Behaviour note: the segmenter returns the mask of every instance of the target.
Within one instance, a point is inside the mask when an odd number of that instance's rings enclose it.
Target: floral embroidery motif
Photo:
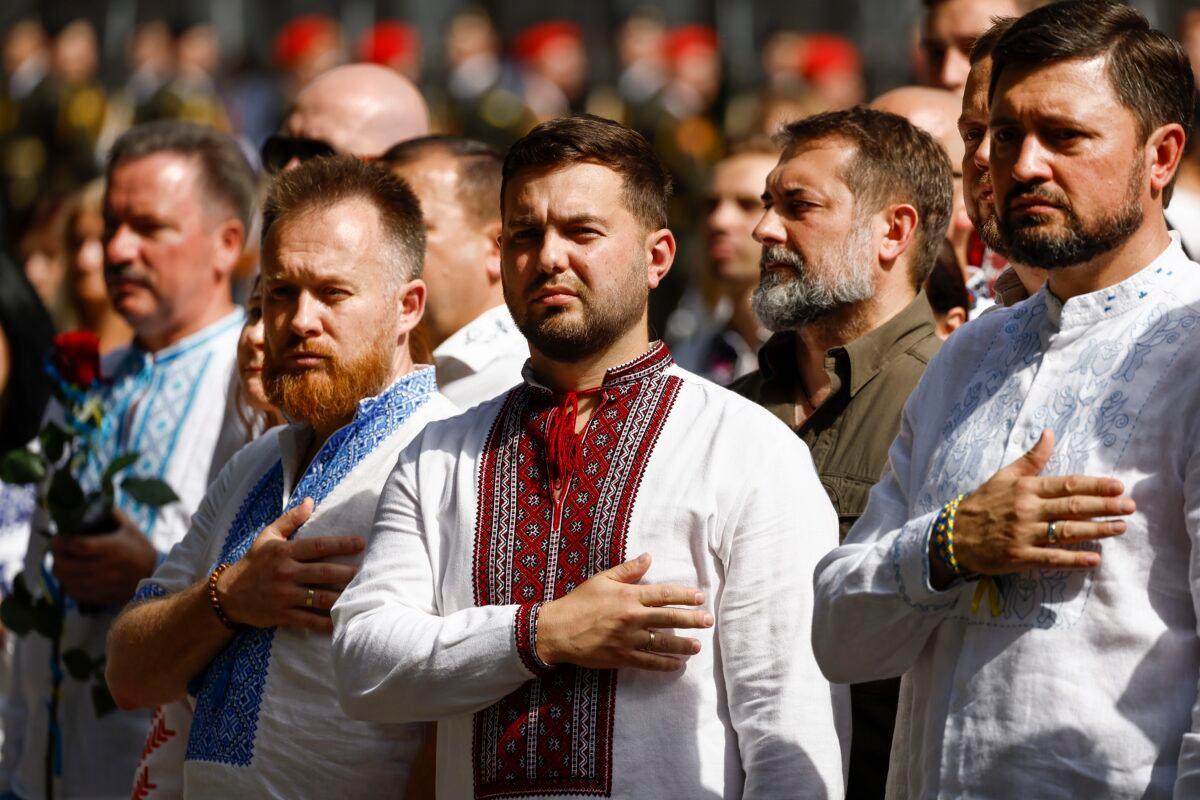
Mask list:
[[[629,522],[646,466],[682,381],[665,373],[673,361],[665,347],[658,343],[644,356],[607,374],[602,401],[583,432],[581,469],[575,472],[556,503],[549,484],[546,462],[546,423],[554,402],[548,391],[525,385],[510,392],[488,437],[479,471],[479,503],[475,547],[475,605],[522,604],[514,624],[518,651],[535,678],[474,717],[473,756],[475,798],[515,797],[542,794],[610,795],[617,672],[564,665],[548,669],[535,658],[537,605],[564,595],[596,573],[623,562]]]

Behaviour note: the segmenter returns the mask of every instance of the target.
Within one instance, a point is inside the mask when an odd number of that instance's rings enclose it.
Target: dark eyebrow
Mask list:
[[[565,218],[561,221],[565,225],[602,225],[604,220],[596,216],[588,214],[581,214]]]

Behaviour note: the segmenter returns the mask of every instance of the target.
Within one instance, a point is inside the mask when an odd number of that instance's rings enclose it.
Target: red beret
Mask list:
[[[855,45],[847,39],[835,34],[814,34],[805,38],[798,50],[799,70],[806,80],[811,81],[832,73],[860,72],[861,68],[861,59]]]
[[[419,49],[420,41],[416,31],[409,25],[396,21],[382,21],[373,26],[364,33],[358,43],[358,60],[376,64],[388,65],[395,60],[405,58]]]
[[[712,28],[702,25],[684,25],[671,29],[666,35],[664,41],[665,54],[669,62],[675,63],[693,49],[701,49],[716,53],[719,48],[719,41],[716,33]]]
[[[276,63],[284,69],[292,69],[305,57],[312,46],[322,39],[336,37],[338,28],[334,21],[323,15],[314,14],[299,17],[290,21],[280,30],[275,39],[273,51]]]
[[[525,29],[516,38],[513,50],[517,59],[521,61],[529,61],[538,57],[550,46],[564,39],[568,39],[581,44],[583,40],[582,32],[579,26],[571,22],[558,20],[541,23]]]

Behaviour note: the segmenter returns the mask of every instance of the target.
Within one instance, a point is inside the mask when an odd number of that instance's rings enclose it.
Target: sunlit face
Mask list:
[[[941,0],[930,8],[925,19],[921,44],[926,63],[928,84],[961,93],[965,85],[970,68],[969,57],[974,41],[991,26],[993,17],[1021,15],[1016,0]]]
[[[271,401],[287,415],[319,427],[348,420],[355,412],[359,400],[382,392],[398,368],[404,335],[419,320],[402,316],[401,299],[406,287],[397,288],[396,267],[379,260],[393,249],[384,242],[377,209],[364,200],[354,199],[287,218],[273,225],[263,243],[263,318],[265,345],[264,386]]]
[[[1105,70],[1104,58],[1065,61],[1031,69],[1005,69],[994,94],[990,127],[992,137],[991,166],[1001,237],[1011,258],[1019,262],[1046,269],[1084,263],[1120,245],[1140,227],[1150,195],[1146,177],[1147,157],[1134,115],[1118,101]]]
[[[501,243],[501,264],[505,299],[516,323],[535,350],[555,361],[572,362],[604,350],[636,326],[646,326],[648,291],[656,286],[661,275],[651,269],[650,240],[654,234],[629,211],[624,200],[622,177],[610,168],[586,162],[557,169],[521,170],[506,185]]]
[[[764,210],[761,196],[768,175],[776,164],[777,157],[759,152],[728,157],[715,166],[711,183],[705,199],[707,208],[705,227],[709,259],[716,278],[733,283],[752,283],[758,279],[761,247],[754,239],[753,232]]]
[[[251,295],[246,304],[246,319],[238,341],[237,360],[239,375],[246,399],[253,408],[260,411],[272,411],[273,407],[266,395],[262,376],[265,350],[263,330],[262,299],[261,279],[256,281]]]
[[[192,158],[165,151],[122,163],[113,169],[104,200],[105,274],[109,295],[115,309],[128,321],[140,337],[156,337],[199,316],[212,304],[214,293],[228,290],[223,280],[233,263],[222,264],[222,238],[225,234],[215,209],[210,214],[205,207],[204,189],[199,185],[199,164]],[[240,223],[237,228],[237,250],[240,250]]]
[[[965,148],[962,164],[963,196],[966,212],[986,245],[995,252],[1004,253],[1004,247],[999,235],[998,223],[993,198],[992,180],[989,168],[991,142],[988,128],[989,116],[988,92],[992,61],[990,57],[981,60],[971,69],[964,91],[962,110],[958,126]]]
[[[785,155],[768,176],[763,200],[766,208],[753,234],[762,247],[760,284],[754,295],[754,309],[765,326],[776,331],[791,330],[818,319],[839,308],[868,299],[874,294],[873,265],[878,256],[878,236],[873,215],[862,218],[856,208],[854,195],[842,176],[856,153],[855,148],[837,138],[814,142]]]

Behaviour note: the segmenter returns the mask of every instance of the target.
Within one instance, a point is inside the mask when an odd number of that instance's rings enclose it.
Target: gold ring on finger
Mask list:
[[[648,630],[649,637],[648,642],[644,649],[647,652],[652,652],[654,648],[655,642],[655,631],[651,630]]]
[[[1049,521],[1047,524],[1047,531],[1046,533],[1048,544],[1052,546],[1056,544],[1058,540],[1057,529],[1058,521]]]
[[[307,589],[307,594],[305,602],[305,606],[311,608],[314,604],[315,590],[311,588]]]

